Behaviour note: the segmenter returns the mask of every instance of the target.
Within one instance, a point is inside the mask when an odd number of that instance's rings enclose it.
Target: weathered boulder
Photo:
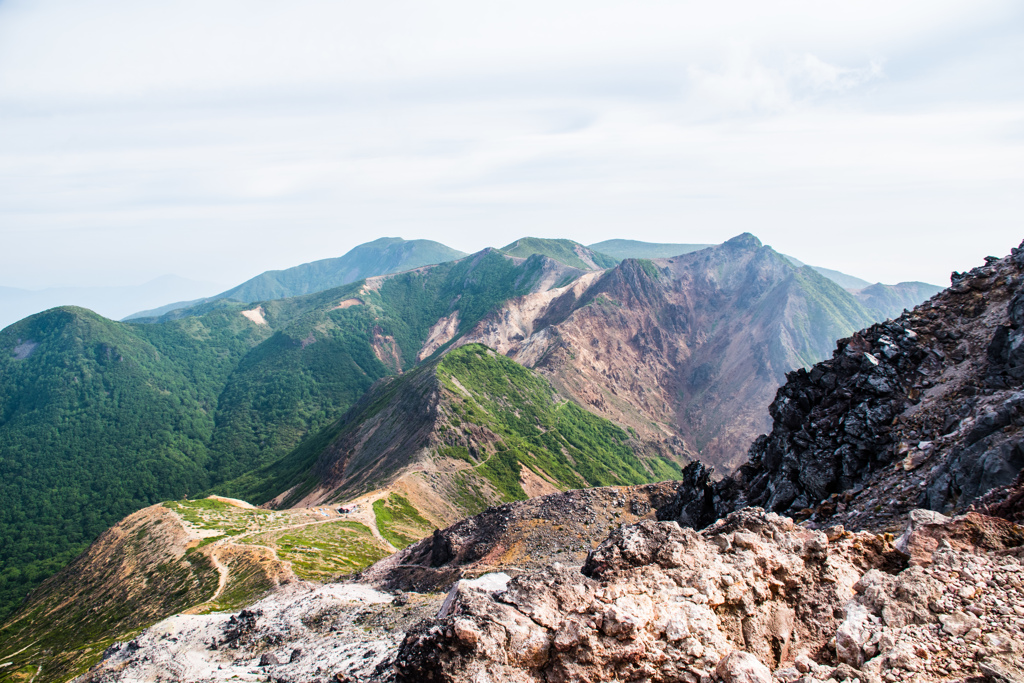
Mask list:
[[[743,651],[734,650],[720,660],[716,667],[716,674],[726,683],[772,683],[771,671],[755,657]]]

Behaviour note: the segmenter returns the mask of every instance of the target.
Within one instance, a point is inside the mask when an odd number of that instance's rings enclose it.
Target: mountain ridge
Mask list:
[[[536,254],[540,254],[559,261],[568,266],[584,270],[600,270],[612,267],[617,263],[615,259],[572,240],[527,237],[519,239],[499,250],[512,256],[526,257]]]
[[[401,238],[380,238],[373,241],[358,245],[341,257],[318,260],[281,270],[267,271],[217,295],[196,300],[169,304],[158,308],[131,314],[125,320],[160,317],[173,311],[225,299],[246,303],[286,298],[328,290],[370,277],[384,275],[466,257],[465,253],[430,240],[405,240]]]
[[[272,496],[272,507],[310,507],[348,499],[404,481],[403,493],[432,517],[449,523],[494,504],[560,489],[616,483],[637,484],[679,473],[679,464],[659,454],[643,454],[643,446],[621,429],[559,397],[544,379],[483,345],[467,344],[402,376],[383,379],[342,418],[264,472],[267,484],[228,483],[221,492],[262,502]]]
[[[0,619],[35,584],[83,549],[90,540],[133,509],[197,492],[287,455],[306,435],[330,424],[381,377],[411,369],[437,320],[450,314],[455,300],[468,327],[507,295],[532,291],[565,270],[540,256],[523,260],[490,251],[431,269],[389,275],[298,298],[253,304],[219,302],[199,317],[169,318],[158,324],[118,323],[79,308],[55,309],[31,317],[0,331],[0,442],[0,490],[8,502],[0,512],[0,531],[11,542],[0,549]],[[122,463],[133,475],[125,478],[116,463]]]
[[[379,588],[436,589],[453,579],[485,571],[508,570],[455,584],[443,604],[403,612],[429,616],[422,624],[387,616],[422,597],[372,592],[367,585],[271,590],[248,612],[163,621],[129,644],[113,645],[88,681],[127,680],[146,671],[172,672],[171,678],[226,680],[255,665],[282,681],[306,680],[319,660],[365,680],[465,680],[480,675],[526,681],[676,676],[796,680],[803,673],[818,679],[881,681],[884,671],[905,679],[923,671],[941,682],[965,675],[1013,681],[1021,652],[1010,638],[1024,603],[1019,574],[1024,528],[974,512],[954,519],[914,507],[922,504],[954,514],[975,503],[994,513],[1021,496],[1023,402],[1024,362],[1024,243],[1008,257],[953,277],[952,287],[898,319],[875,323],[838,342],[831,359],[789,372],[771,405],[772,430],[751,446],[749,461],[730,477],[713,482],[707,467],[694,461],[672,483],[571,491],[495,507],[434,534],[359,575]],[[800,353],[800,326],[818,327],[860,307],[856,299],[812,269],[796,266],[748,234],[717,247],[664,261],[627,260],[612,270],[590,273],[555,291],[541,286],[543,257],[520,260],[485,251],[476,260],[530,267],[514,278],[532,291],[447,328],[474,330],[498,320],[533,326],[528,335],[503,337],[505,344],[523,344],[543,360],[551,348],[580,352],[591,345],[585,333],[574,347],[565,321],[610,320],[643,309],[675,336],[725,326],[719,343],[734,343],[738,330],[765,328],[777,343],[764,351],[763,362]],[[374,435],[389,428],[357,417],[368,412],[408,421],[425,405],[432,428],[465,449],[451,460],[486,466],[494,455],[486,447],[557,439],[560,433],[523,408],[543,404],[528,389],[545,386],[536,375],[482,346],[467,344],[441,355],[453,336],[413,370],[382,380],[342,422],[311,453],[319,466],[298,468],[320,477],[310,492],[336,471],[342,480],[376,466]],[[636,351],[668,358],[669,336],[641,326]],[[242,311],[270,326],[303,318],[270,301],[264,310]],[[708,314],[725,303],[748,316],[734,324],[706,325]],[[377,521],[401,517],[409,501],[389,492]],[[549,394],[544,406],[596,417]],[[493,489],[510,491],[516,481],[494,471]],[[518,467],[540,464],[537,446],[529,446]],[[557,327],[567,345],[546,346],[548,331]],[[424,384],[420,379],[448,363],[451,373]],[[372,291],[357,290],[364,300],[341,311],[372,305]],[[41,352],[17,339],[24,361]],[[433,309],[414,338],[422,341],[428,321],[446,310]],[[416,348],[395,334],[388,348]],[[406,297],[423,284],[406,275]],[[245,510],[242,519],[281,514]],[[18,675],[39,674],[20,659]],[[331,490],[305,502],[331,502]],[[514,434],[492,421],[499,411]],[[447,407],[429,394],[447,391]],[[714,356],[729,345],[706,344]],[[399,625],[405,636],[382,636]]]
[[[559,389],[600,415],[639,430],[645,439],[666,441],[678,450],[692,449],[691,460],[699,453],[710,462],[728,467],[728,451],[742,452],[767,425],[762,416],[785,372],[823,358],[836,340],[873,320],[852,295],[809,268],[798,268],[747,233],[712,248],[658,261],[627,259],[613,269],[582,278],[567,288],[513,300],[481,322],[463,341],[479,341],[550,377]],[[706,390],[724,377],[732,377],[728,396],[744,395],[742,413],[703,410]],[[733,440],[716,442],[728,421]]]

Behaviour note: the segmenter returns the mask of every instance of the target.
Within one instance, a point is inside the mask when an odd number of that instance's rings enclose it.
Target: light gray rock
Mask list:
[[[939,616],[943,631],[948,634],[955,637],[963,636],[973,629],[980,627],[982,622],[973,614],[958,611],[951,614]]]
[[[727,683],[772,683],[771,671],[754,656],[742,651],[734,650],[720,660],[716,667],[716,674]]]

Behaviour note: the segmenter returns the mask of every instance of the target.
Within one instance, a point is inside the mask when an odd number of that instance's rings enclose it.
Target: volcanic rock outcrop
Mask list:
[[[603,487],[562,492],[497,506],[443,529],[365,570],[356,579],[380,589],[424,592],[445,591],[457,580],[498,572],[516,575],[558,562],[571,566],[580,566],[591,551],[616,528],[642,521],[654,521],[658,512],[676,498],[681,482],[668,481],[663,483],[624,487]]]
[[[916,561],[912,566],[887,536],[833,527],[823,531],[801,528],[788,519],[753,507],[733,514],[698,533],[673,522],[646,522],[621,528],[591,554],[581,571],[556,564],[540,572],[515,577],[500,592],[457,583],[436,618],[421,623],[408,633],[395,660],[399,681],[513,681],[517,683],[615,681],[765,683],[776,681],[951,681],[983,676],[996,681],[1021,681],[1019,633],[1024,626],[1024,572],[1021,529],[1006,521],[976,515],[929,524],[902,539]]]

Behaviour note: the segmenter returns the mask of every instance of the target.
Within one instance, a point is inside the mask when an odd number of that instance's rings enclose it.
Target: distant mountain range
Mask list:
[[[158,317],[173,311],[221,299],[237,301],[245,303],[287,298],[327,290],[369,277],[387,274],[455,260],[464,257],[465,253],[430,240],[404,240],[400,238],[381,238],[354,248],[341,257],[320,260],[283,270],[267,271],[235,287],[211,297],[165,305],[154,309],[134,313],[125,319]]]
[[[382,238],[357,246],[340,258],[326,259],[278,271],[268,271],[220,294],[190,301],[182,301],[130,314],[125,320],[160,318],[169,314],[189,315],[191,311],[203,311],[202,305],[222,300],[247,303],[285,298],[323,291],[364,278],[394,273],[463,258],[466,254],[439,243],[427,240],[404,240],[400,238]],[[498,250],[514,257],[524,258],[538,253],[582,271],[607,269],[628,258],[667,258],[709,248],[713,244],[686,244],[656,243],[616,239],[585,246],[572,240],[525,237]],[[937,286],[915,282],[881,286],[872,295],[872,307],[885,311],[886,316],[896,315],[940,290]],[[813,266],[810,267],[847,290],[860,290],[872,285],[868,281],[834,270]],[[790,255],[784,257],[799,267],[807,265]]]
[[[589,245],[590,249],[606,254],[619,261],[629,258],[668,258],[715,246],[711,243],[699,244],[653,243],[633,240],[613,239]]]

